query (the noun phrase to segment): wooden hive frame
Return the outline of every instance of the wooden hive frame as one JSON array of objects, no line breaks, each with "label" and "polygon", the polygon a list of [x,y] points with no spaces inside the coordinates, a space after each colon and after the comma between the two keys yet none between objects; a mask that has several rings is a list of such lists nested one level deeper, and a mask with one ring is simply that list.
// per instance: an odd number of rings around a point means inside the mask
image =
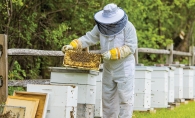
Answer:
[{"label": "wooden hive frame", "polygon": [[32,98],[39,99],[39,103],[36,113],[35,118],[46,118],[47,107],[48,105],[49,97],[48,93],[34,92],[18,91],[14,91],[13,96],[20,97],[28,98]]},{"label": "wooden hive frame", "polygon": [[99,70],[99,69],[101,62],[101,55],[99,54],[95,54],[82,51],[78,50],[69,50],[65,52],[63,63],[63,66],[68,67],[72,67],[80,69],[93,70]]},{"label": "wooden hive frame", "polygon": [[17,106],[5,105],[0,105],[0,118],[25,118],[25,115],[26,107]]},{"label": "wooden hive frame", "polygon": [[25,118],[35,118],[36,113],[39,103],[39,99],[31,98],[27,98],[15,96],[8,96],[6,101],[6,105],[18,106],[25,107],[26,107],[25,114]]}]

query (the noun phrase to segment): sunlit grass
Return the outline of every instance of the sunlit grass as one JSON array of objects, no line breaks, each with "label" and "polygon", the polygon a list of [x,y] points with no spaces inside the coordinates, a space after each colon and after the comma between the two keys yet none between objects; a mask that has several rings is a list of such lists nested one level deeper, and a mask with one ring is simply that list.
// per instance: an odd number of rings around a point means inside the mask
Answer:
[{"label": "sunlit grass", "polygon": [[156,113],[139,112],[134,112],[133,118],[195,118],[195,102],[190,102],[187,104],[182,104],[178,107],[175,107],[174,110],[162,109],[158,109],[157,108]]}]

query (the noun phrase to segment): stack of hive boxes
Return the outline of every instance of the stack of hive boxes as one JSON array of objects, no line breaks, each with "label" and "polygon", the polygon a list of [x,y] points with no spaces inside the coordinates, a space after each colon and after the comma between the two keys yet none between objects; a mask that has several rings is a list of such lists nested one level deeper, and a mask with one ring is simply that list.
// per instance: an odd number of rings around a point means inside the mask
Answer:
[{"label": "stack of hive boxes", "polygon": [[194,68],[191,66],[185,66],[183,69],[183,98],[188,99],[192,99],[193,97],[193,82],[194,72]]},{"label": "stack of hive boxes", "polygon": [[174,73],[176,68],[171,66],[167,67],[169,68],[168,81],[168,103],[174,103]]},{"label": "stack of hive boxes", "polygon": [[27,85],[27,91],[32,92],[42,92],[49,93],[50,95],[49,103],[47,111],[47,118],[55,118],[53,117],[62,118],[73,118],[71,117],[77,118],[75,117],[82,118],[87,118],[85,117],[93,118],[94,116],[94,112],[96,101],[96,82],[97,78],[99,75],[99,71],[86,70],[82,69],[73,68],[65,67],[50,67],[51,74],[50,79],[50,85]]},{"label": "stack of hive boxes", "polygon": [[77,86],[73,86],[57,85],[40,85],[28,84],[27,87],[27,91],[30,92],[35,92],[48,93],[49,95],[49,99],[47,107],[46,118],[76,118],[77,116],[77,100],[78,88]]},{"label": "stack of hive boxes", "polygon": [[[194,69],[193,82],[193,98],[195,98],[195,69]],[[194,68],[195,68],[195,67],[194,66]]]},{"label": "stack of hive boxes", "polygon": [[143,66],[136,66],[135,71],[135,85],[134,102],[134,111],[146,111],[150,109],[151,107],[151,76],[152,68]]},{"label": "stack of hive boxes", "polygon": [[85,104],[95,104],[96,90],[96,78],[99,73],[100,72],[87,70],[82,70],[74,68],[66,68],[56,67],[52,67],[51,69],[51,73],[50,84],[73,84],[77,86],[78,86],[78,103]]},{"label": "stack of hive boxes", "polygon": [[95,117],[101,118],[102,117],[103,117],[102,102],[102,76],[103,68],[101,67],[99,71],[99,74],[96,81],[96,96],[95,111]]},{"label": "stack of hive boxes", "polygon": [[175,95],[175,100],[179,99],[183,99],[183,67],[186,65],[180,64],[174,64],[170,66],[175,66],[176,67],[175,71],[174,75],[175,73],[175,78],[174,82],[175,86],[174,84],[175,88],[175,92],[174,97]]},{"label": "stack of hive boxes", "polygon": [[[94,109],[96,101],[96,81],[99,74],[99,71],[91,70],[85,70],[74,68],[55,67],[53,67],[49,69],[51,69],[51,73],[50,84],[56,84],[54,85],[65,84],[73,84],[77,86],[78,86],[78,90],[77,111],[77,117],[81,118],[84,117],[94,117]],[[86,111],[86,113],[83,112],[83,107],[84,108],[86,108],[84,111]],[[82,114],[87,114],[87,116],[82,116],[84,115]]]},{"label": "stack of hive boxes", "polygon": [[152,76],[151,79],[151,107],[156,108],[167,108],[168,106],[168,80],[169,68],[167,67],[152,67],[153,70],[151,76]]}]

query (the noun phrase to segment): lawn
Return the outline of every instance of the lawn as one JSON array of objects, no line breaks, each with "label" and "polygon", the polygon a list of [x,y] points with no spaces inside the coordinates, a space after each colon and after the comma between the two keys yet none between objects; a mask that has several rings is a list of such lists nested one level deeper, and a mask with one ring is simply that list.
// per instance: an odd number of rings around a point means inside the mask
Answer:
[{"label": "lawn", "polygon": [[188,104],[180,104],[180,106],[174,108],[174,110],[164,109],[157,109],[156,112],[157,113],[137,112],[138,111],[134,112],[133,118],[195,118],[195,102],[188,102]]}]

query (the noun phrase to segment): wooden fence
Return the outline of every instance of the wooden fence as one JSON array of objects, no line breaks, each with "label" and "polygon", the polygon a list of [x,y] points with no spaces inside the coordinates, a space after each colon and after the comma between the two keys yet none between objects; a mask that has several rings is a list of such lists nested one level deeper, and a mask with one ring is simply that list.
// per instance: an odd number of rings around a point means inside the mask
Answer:
[{"label": "wooden fence", "polygon": [[[7,46],[8,39],[7,35],[1,34],[0,35],[0,94],[1,98],[0,99],[0,103],[5,101],[7,97],[8,93],[8,86],[21,86],[25,87],[28,83],[41,84],[49,84],[49,80],[45,79],[29,80],[12,80],[8,81],[8,56],[20,56],[24,55],[33,56],[59,56],[61,57],[65,55],[60,51],[39,50],[31,49],[8,49]],[[187,56],[189,59],[188,65],[194,65],[194,46],[192,46],[189,48],[189,52],[182,52],[173,50],[173,44],[171,44],[167,46],[167,49],[159,49],[143,48],[139,48],[137,49],[135,55],[137,65],[139,62],[138,57],[138,53],[157,54],[167,55],[166,56],[166,64],[172,64],[173,62],[173,55],[183,56]],[[93,53],[100,53],[100,51],[98,50],[94,50],[89,52]]]}]

